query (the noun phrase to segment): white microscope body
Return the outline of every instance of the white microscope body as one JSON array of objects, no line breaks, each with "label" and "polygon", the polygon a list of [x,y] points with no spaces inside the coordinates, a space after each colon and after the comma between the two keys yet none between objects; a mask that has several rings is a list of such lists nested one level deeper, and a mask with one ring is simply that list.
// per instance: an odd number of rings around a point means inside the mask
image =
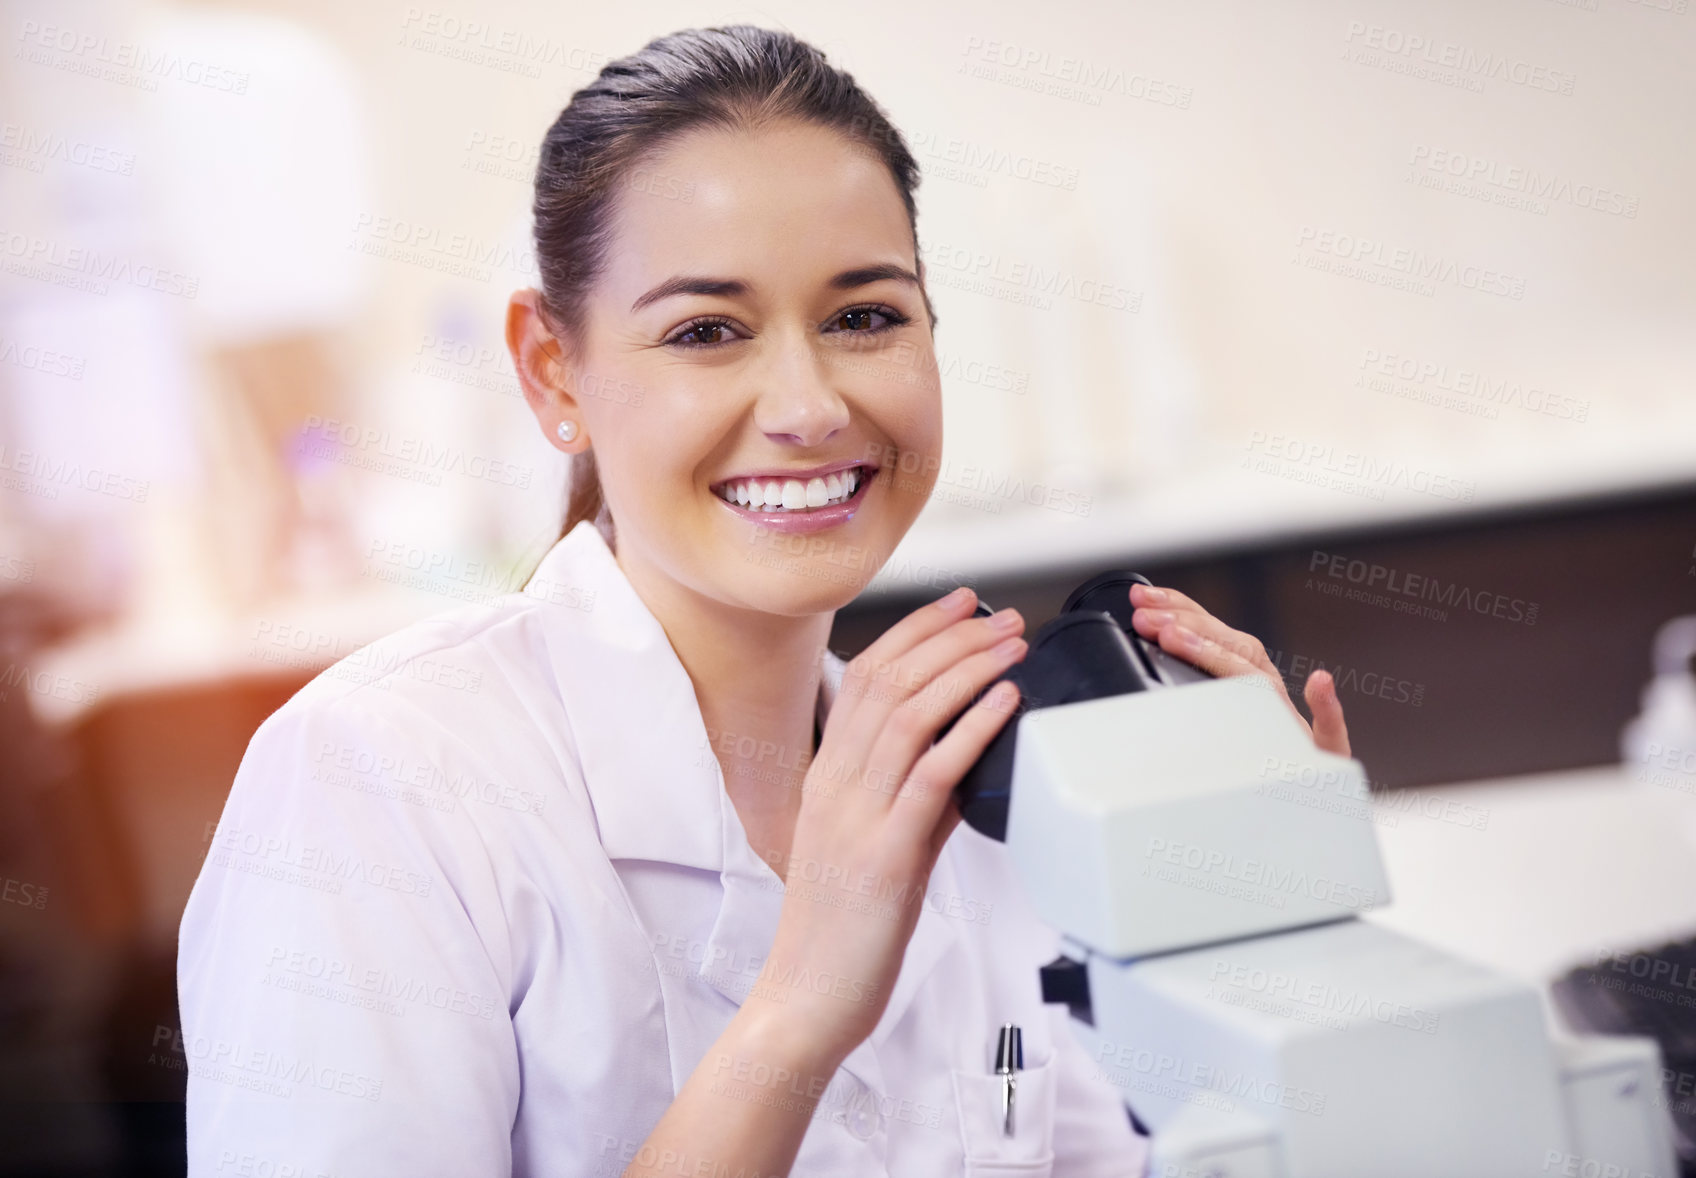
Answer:
[{"label": "white microscope body", "polygon": [[1657,1102],[1661,1056],[1651,1039],[1551,1036],[1538,989],[1360,918],[1390,899],[1361,764],[1319,751],[1271,683],[1255,676],[1195,682],[1032,710],[1020,719],[1005,839],[1032,900],[1087,976],[1089,1022],[1071,1021],[1098,1066],[1152,1133],[1151,1175],[1166,1178],[1676,1178],[1669,1114]]}]

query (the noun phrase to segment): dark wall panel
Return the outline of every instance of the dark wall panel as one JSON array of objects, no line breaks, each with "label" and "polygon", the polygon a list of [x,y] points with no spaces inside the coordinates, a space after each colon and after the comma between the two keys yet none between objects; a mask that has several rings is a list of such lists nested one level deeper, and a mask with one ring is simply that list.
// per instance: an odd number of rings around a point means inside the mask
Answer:
[{"label": "dark wall panel", "polygon": [[[991,605],[1019,607],[1032,630],[1055,614],[1072,587],[1105,568],[1130,567],[1190,595],[1223,620],[1262,639],[1296,697],[1309,670],[1323,665],[1337,675],[1355,750],[1379,786],[1410,786],[1592,765],[1617,760],[1620,728],[1635,714],[1650,671],[1650,643],[1661,622],[1696,610],[1696,485],[1646,493],[1499,512],[1368,532],[1322,534],[1179,561],[1118,560],[1036,576],[987,580],[975,587]],[[833,648],[856,653],[913,608],[940,594],[931,592],[857,603],[838,615]]]}]

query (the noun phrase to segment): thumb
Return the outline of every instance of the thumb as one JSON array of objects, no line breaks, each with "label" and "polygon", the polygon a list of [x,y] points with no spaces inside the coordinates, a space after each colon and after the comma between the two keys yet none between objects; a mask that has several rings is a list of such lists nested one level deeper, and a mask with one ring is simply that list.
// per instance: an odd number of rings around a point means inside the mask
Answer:
[{"label": "thumb", "polygon": [[1315,744],[1323,750],[1342,756],[1351,756],[1350,744],[1341,704],[1331,674],[1319,669],[1310,675],[1304,687],[1304,696],[1313,717],[1312,728]]}]

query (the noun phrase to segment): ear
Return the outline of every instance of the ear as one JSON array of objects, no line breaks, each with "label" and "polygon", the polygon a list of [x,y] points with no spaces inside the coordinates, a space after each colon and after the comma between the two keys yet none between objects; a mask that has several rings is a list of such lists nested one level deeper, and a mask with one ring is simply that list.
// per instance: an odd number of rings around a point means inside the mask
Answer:
[{"label": "ear", "polygon": [[[567,453],[576,453],[587,446],[587,430],[578,401],[572,391],[571,371],[564,342],[550,328],[540,308],[540,292],[531,287],[513,292],[509,300],[505,328],[506,341],[524,397],[550,444]],[[576,438],[571,443],[562,442],[557,433],[559,423],[569,420],[578,426]]]}]

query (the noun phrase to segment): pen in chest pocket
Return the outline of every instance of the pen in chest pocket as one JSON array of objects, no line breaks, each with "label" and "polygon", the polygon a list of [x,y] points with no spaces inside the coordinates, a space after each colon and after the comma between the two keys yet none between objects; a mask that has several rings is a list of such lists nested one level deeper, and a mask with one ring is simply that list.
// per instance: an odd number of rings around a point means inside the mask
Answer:
[{"label": "pen in chest pocket", "polygon": [[1002,1080],[1003,1136],[1012,1136],[1014,1131],[1014,1111],[1016,1091],[1016,1079],[1014,1073],[1023,1067],[1021,1030],[1017,1025],[1009,1023],[1002,1026],[998,1036],[994,1071]]}]

